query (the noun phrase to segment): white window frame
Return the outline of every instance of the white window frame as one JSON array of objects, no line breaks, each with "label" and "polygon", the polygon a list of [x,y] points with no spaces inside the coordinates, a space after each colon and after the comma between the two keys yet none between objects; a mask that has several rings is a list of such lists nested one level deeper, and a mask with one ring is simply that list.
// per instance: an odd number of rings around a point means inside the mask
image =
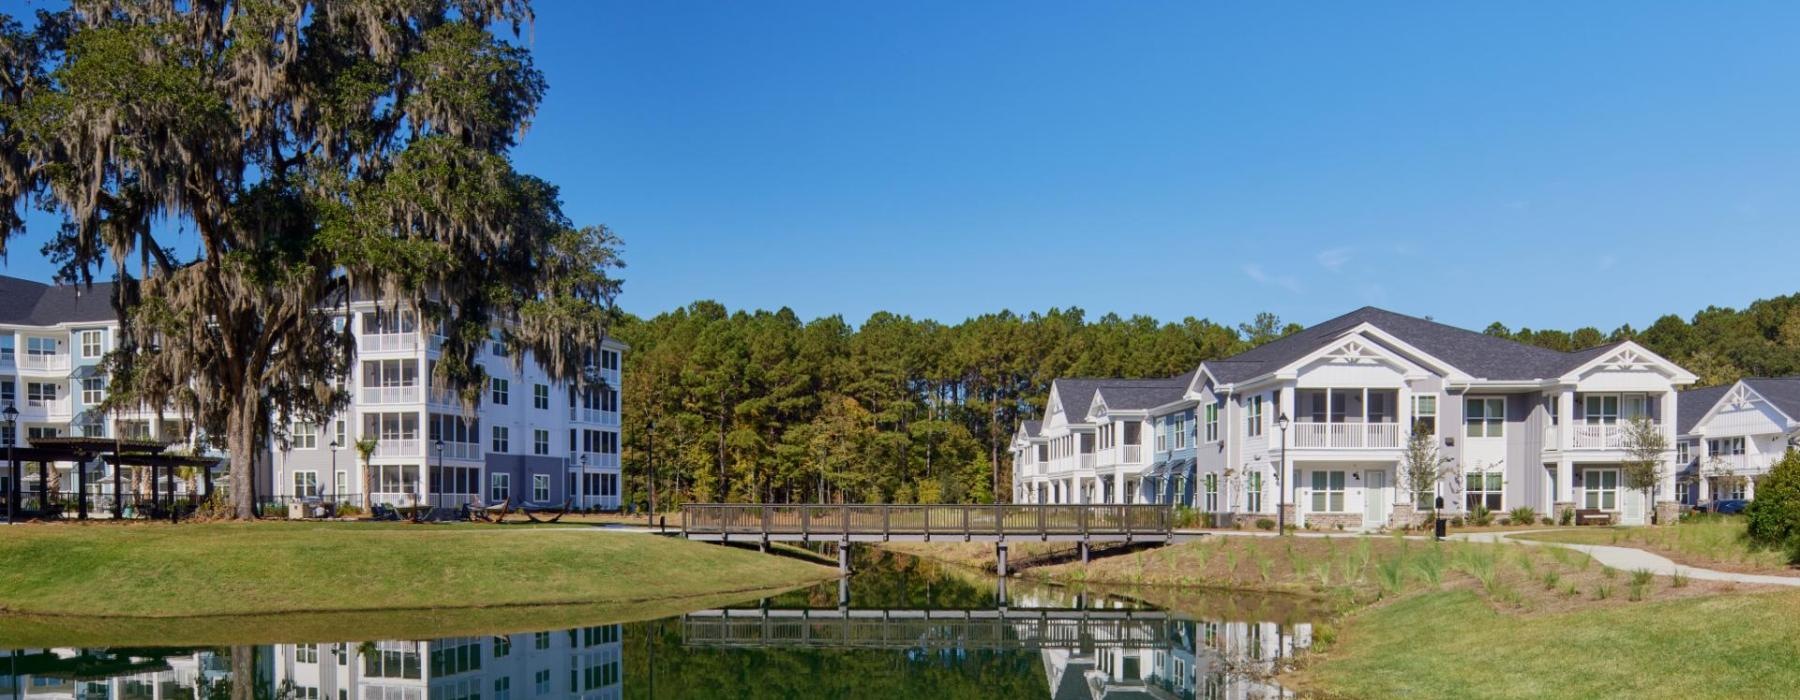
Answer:
[{"label": "white window frame", "polygon": [[1178,450],[1186,449],[1188,446],[1188,438],[1190,431],[1188,424],[1188,418],[1184,413],[1176,415],[1175,430],[1175,436],[1173,449]]},{"label": "white window frame", "polygon": [[26,352],[27,356],[47,357],[56,355],[59,344],[55,338],[40,336],[26,336]]},{"label": "white window frame", "polygon": [[[1583,422],[1588,425],[1615,425],[1620,422],[1622,414],[1622,401],[1619,394],[1584,394],[1583,399]],[[1606,404],[1609,399],[1612,405],[1609,410]]]},{"label": "white window frame", "polygon": [[1204,493],[1203,512],[1217,512],[1219,501],[1218,475],[1214,473],[1203,474]]},{"label": "white window frame", "polygon": [[[1583,507],[1592,510],[1619,511],[1618,500],[1620,492],[1620,470],[1616,468],[1590,468],[1583,470]],[[1602,482],[1597,476],[1608,473],[1611,477],[1611,488],[1596,488],[1596,484]]]},{"label": "white window frame", "polygon": [[318,480],[318,472],[314,470],[297,470],[292,473],[293,498],[313,498],[320,495]]},{"label": "white window frame", "polygon": [[1677,504],[1687,504],[1690,492],[1690,484],[1685,480],[1677,479],[1675,486],[1675,496]]},{"label": "white window frame", "polygon": [[1256,395],[1247,398],[1245,402],[1246,410],[1246,437],[1261,437],[1264,433],[1263,417],[1264,409],[1264,396]]},{"label": "white window frame", "polygon": [[93,406],[102,403],[106,397],[106,379],[102,377],[92,377],[81,380],[82,401],[84,405]]},{"label": "white window frame", "polygon": [[1209,402],[1204,406],[1203,411],[1205,430],[1205,442],[1209,444],[1219,442],[1219,408],[1217,402]]},{"label": "white window frame", "polygon": [[[1502,513],[1505,509],[1505,477],[1503,469],[1495,468],[1484,470],[1470,470],[1464,474],[1464,509],[1473,512],[1473,506],[1470,502],[1471,498],[1482,498],[1481,504],[1494,513]],[[1488,498],[1498,499],[1494,505],[1488,505]]]},{"label": "white window frame", "polygon": [[348,480],[348,474],[347,470],[337,470],[334,475],[334,480],[332,485],[335,495],[341,498],[347,494]]},{"label": "white window frame", "polygon": [[550,431],[542,429],[534,429],[533,436],[533,454],[543,456],[550,454]]},{"label": "white window frame", "polygon": [[509,380],[502,378],[495,377],[490,379],[490,402],[495,405],[509,405],[510,395],[510,387]]},{"label": "white window frame", "polygon": [[1311,488],[1310,499],[1311,513],[1347,513],[1347,483],[1348,473],[1343,470],[1312,470],[1309,477]]},{"label": "white window frame", "polygon": [[81,355],[84,359],[97,359],[105,353],[105,344],[102,330],[84,330],[79,332]]},{"label": "white window frame", "polygon": [[1262,512],[1263,490],[1263,474],[1259,471],[1249,471],[1246,476],[1246,505],[1249,512],[1258,513]]},{"label": "white window frame", "polygon": [[491,501],[497,503],[508,500],[510,496],[510,473],[497,473],[490,474],[489,496]]},{"label": "white window frame", "polygon": [[316,424],[302,421],[295,421],[290,425],[288,445],[290,449],[316,449],[318,445],[317,441],[318,431]]},{"label": "white window frame", "polygon": [[[1470,397],[1465,399],[1464,421],[1465,425],[1465,437],[1472,439],[1486,439],[1505,438],[1506,402],[1505,397]],[[1480,406],[1482,410],[1476,411],[1474,406]],[[1493,409],[1498,406],[1497,414]]]},{"label": "white window frame", "polygon": [[492,426],[491,431],[491,451],[495,453],[510,453],[510,432],[507,426]]},{"label": "white window frame", "polygon": [[1412,424],[1410,428],[1414,433],[1418,433],[1421,425],[1429,420],[1429,430],[1426,434],[1436,436],[1439,431],[1438,409],[1439,405],[1438,396],[1434,394],[1419,394],[1412,397]]},{"label": "white window frame", "polygon": [[1738,456],[1746,453],[1746,441],[1744,437],[1733,437],[1731,438],[1719,438],[1709,439],[1709,454],[1713,456]]},{"label": "white window frame", "polygon": [[534,502],[542,503],[550,501],[550,479],[549,475],[543,474],[534,474],[532,477],[532,494]]},{"label": "white window frame", "polygon": [[548,410],[550,407],[550,401],[549,386],[545,384],[533,384],[533,404],[535,409],[542,410]]}]

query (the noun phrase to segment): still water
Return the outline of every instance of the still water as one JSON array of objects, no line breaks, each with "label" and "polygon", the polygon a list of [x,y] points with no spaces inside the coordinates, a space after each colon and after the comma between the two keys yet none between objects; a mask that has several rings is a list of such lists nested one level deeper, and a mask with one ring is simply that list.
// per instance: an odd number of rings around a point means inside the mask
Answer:
[{"label": "still water", "polygon": [[15,649],[0,657],[0,690],[7,697],[100,700],[166,700],[176,698],[279,698],[299,700],[505,700],[551,697],[614,698],[1251,698],[1284,696],[1266,677],[1311,641],[1308,613],[1262,602],[1173,600],[1150,602],[1154,594],[1029,586],[877,550],[856,552],[856,574],[847,580],[739,605],[644,622],[452,638],[184,649],[166,648]]}]

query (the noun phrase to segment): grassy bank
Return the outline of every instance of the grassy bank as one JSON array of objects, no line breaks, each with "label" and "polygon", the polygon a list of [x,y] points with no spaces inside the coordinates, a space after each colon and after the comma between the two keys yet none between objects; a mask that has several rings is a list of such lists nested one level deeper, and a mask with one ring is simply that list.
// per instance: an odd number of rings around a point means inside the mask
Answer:
[{"label": "grassy bank", "polygon": [[1679,563],[1697,567],[1749,573],[1800,576],[1800,570],[1789,566],[1784,552],[1753,547],[1747,536],[1745,520],[1739,517],[1695,518],[1670,526],[1644,527],[1588,528],[1517,535],[1518,539],[1580,544],[1626,546],[1652,551]]},{"label": "grassy bank", "polygon": [[662,537],[597,531],[458,525],[263,522],[192,525],[53,525],[10,528],[0,540],[0,610],[14,620],[62,615],[93,619],[158,619],[350,612],[507,608],[521,606],[624,606],[785,588],[833,578],[834,569],[792,559]]}]

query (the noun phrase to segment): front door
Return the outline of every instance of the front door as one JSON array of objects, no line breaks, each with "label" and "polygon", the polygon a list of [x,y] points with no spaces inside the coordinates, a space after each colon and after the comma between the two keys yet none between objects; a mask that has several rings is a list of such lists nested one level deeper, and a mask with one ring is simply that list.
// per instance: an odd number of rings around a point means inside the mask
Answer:
[{"label": "front door", "polygon": [[1387,472],[1379,470],[1364,471],[1364,527],[1378,527],[1386,525],[1388,515],[1387,492]]}]

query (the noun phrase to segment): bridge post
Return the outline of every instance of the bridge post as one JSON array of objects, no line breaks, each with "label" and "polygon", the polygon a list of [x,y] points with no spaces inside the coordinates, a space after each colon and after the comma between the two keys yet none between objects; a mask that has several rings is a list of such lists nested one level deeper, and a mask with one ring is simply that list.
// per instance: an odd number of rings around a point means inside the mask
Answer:
[{"label": "bridge post", "polygon": [[1008,544],[1003,538],[998,540],[996,545],[997,565],[997,571],[999,578],[1004,579],[1008,574]]},{"label": "bridge post", "polygon": [[1079,547],[1081,562],[1085,565],[1089,563],[1090,557],[1090,545],[1089,541],[1084,535],[1083,539],[1079,542]]},{"label": "bridge post", "polygon": [[838,554],[839,567],[841,575],[849,575],[851,572],[849,556],[849,549],[850,543],[847,532],[839,541]]}]

